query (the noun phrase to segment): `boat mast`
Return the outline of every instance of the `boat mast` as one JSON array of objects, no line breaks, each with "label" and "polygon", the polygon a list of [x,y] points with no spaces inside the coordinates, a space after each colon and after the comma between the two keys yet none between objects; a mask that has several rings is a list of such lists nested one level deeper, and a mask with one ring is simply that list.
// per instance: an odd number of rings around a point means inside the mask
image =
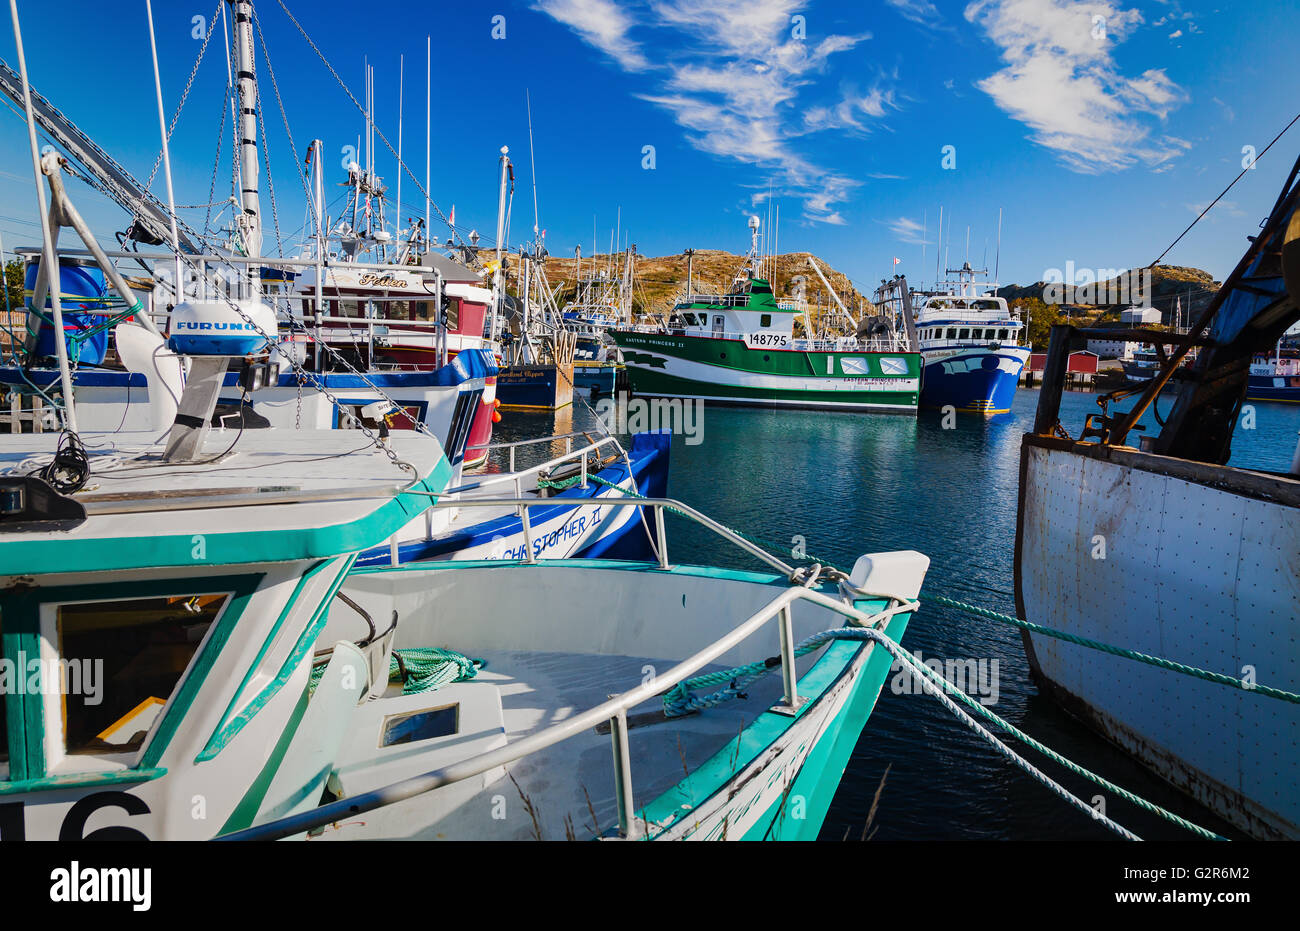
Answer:
[{"label": "boat mast", "polygon": [[397,179],[394,222],[396,231],[395,249],[400,248],[400,237],[402,229],[402,214],[401,189],[403,169],[402,154],[403,121],[404,95],[404,55],[399,55],[399,108],[398,131],[397,160]]},{"label": "boat mast", "polygon": [[426,248],[431,248],[431,110],[431,36],[427,36],[426,45],[426,180],[425,186],[426,198],[425,237]]},{"label": "boat mast", "polygon": [[[244,213],[237,219],[246,256],[259,256],[262,251],[262,230],[258,189],[259,165],[257,146],[258,131],[257,116],[257,90],[251,13],[252,7],[250,0],[232,0],[235,29],[238,89],[240,105],[240,135],[239,158],[242,180],[241,203]],[[250,279],[256,278],[250,269]]]},{"label": "boat mast", "polygon": [[184,282],[181,262],[179,236],[177,225],[173,180],[169,152],[168,136],[162,94],[151,0],[146,0],[146,10],[148,23],[162,147],[163,165],[169,215],[169,222],[174,258],[174,301],[179,305],[184,299]]},{"label": "boat mast", "polygon": [[11,14],[22,86],[30,149],[37,195],[39,217],[42,233],[43,265],[53,276],[54,285],[49,291],[55,334],[54,339],[63,395],[63,412],[64,428],[76,434],[78,430],[64,328],[61,300],[61,270],[55,246],[42,183],[42,173],[36,133],[36,124],[34,116],[16,0],[10,0]]},{"label": "boat mast", "polygon": [[508,147],[503,145],[500,150],[500,166],[499,199],[496,238],[496,253],[493,286],[496,297],[496,312],[493,316],[490,338],[495,341],[498,335],[499,320],[504,311],[504,292],[502,280],[502,273],[507,187],[507,177],[509,168]]}]

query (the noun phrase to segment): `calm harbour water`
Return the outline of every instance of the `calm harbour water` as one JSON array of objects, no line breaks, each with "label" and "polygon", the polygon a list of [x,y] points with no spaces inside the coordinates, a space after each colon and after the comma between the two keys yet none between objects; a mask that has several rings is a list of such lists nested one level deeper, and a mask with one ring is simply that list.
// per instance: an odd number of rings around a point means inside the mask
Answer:
[{"label": "calm harbour water", "polygon": [[[1039,391],[1021,389],[1010,414],[991,419],[959,416],[954,429],[944,429],[938,413],[918,417],[706,407],[700,444],[674,435],[668,493],[735,529],[788,546],[801,535],[807,552],[847,568],[863,552],[918,549],[933,561],[921,597],[923,606],[910,624],[902,643],[924,657],[997,661],[998,692],[995,712],[1079,764],[1205,827],[1236,837],[1227,825],[1147,773],[1039,694],[1029,675],[1019,633],[1009,626],[924,602],[928,591],[1014,615],[1013,559],[1020,438],[1031,425]],[[875,794],[886,778],[871,829],[874,839],[1081,840],[1112,838],[1110,833],[1015,769],[926,694],[895,693],[888,681],[852,756],[823,828],[821,839],[860,838]],[[1232,464],[1275,471],[1288,468],[1300,428],[1300,407],[1262,403],[1255,405],[1255,429],[1237,429]],[[580,403],[554,415],[506,413],[494,439],[502,441],[596,427],[594,411]],[[754,568],[754,563],[683,520],[669,519],[672,560]],[[1182,840],[1187,832],[1108,795],[1106,813],[1145,838]],[[1102,791],[1023,747],[1030,760],[1086,801]],[[1061,421],[1076,434],[1087,413],[1097,412],[1094,393],[1065,393]],[[1167,414],[1173,395],[1164,395],[1159,410]]]}]

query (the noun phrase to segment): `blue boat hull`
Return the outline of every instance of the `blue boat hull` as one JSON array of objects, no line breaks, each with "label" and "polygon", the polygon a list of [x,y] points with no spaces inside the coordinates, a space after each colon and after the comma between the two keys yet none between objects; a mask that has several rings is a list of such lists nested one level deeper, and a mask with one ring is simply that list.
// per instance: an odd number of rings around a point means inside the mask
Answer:
[{"label": "blue boat hull", "polygon": [[[653,534],[653,522],[642,523],[635,508],[612,508],[604,518],[580,513],[610,498],[624,497],[600,482],[590,480],[587,490],[575,485],[549,499],[556,504],[529,509],[533,558],[595,557],[639,560],[652,558],[653,552],[647,533]],[[395,562],[392,547],[384,545],[361,552],[356,565],[362,567],[459,558],[482,558],[472,552],[490,543],[498,555],[489,558],[519,558],[524,555],[525,539],[521,518],[513,514],[468,525],[429,541],[417,540],[397,545]],[[667,433],[641,433],[634,435],[628,454],[637,489],[643,497],[666,496],[671,434]],[[620,461],[595,474],[604,482],[617,485],[628,480],[629,467]],[[598,532],[593,531],[596,523],[604,523]],[[583,540],[577,548],[572,545],[575,540]]]},{"label": "blue boat hull", "polygon": [[1259,401],[1293,403],[1300,403],[1300,377],[1272,376],[1250,375],[1246,399],[1250,401]]},{"label": "blue boat hull", "polygon": [[969,351],[932,361],[922,352],[926,361],[923,371],[920,404],[923,409],[942,409],[950,406],[961,412],[987,414],[1005,413],[1010,410],[1028,351],[1003,352],[973,348]]},{"label": "blue boat hull", "polygon": [[502,407],[509,409],[529,409],[546,410],[563,408],[572,402],[572,367],[561,368],[554,365],[529,365],[525,366],[509,366],[501,369],[497,379],[496,395]]},{"label": "blue boat hull", "polygon": [[576,389],[591,391],[601,396],[609,397],[614,393],[616,374],[616,366],[612,363],[601,365],[574,365],[574,385]]}]

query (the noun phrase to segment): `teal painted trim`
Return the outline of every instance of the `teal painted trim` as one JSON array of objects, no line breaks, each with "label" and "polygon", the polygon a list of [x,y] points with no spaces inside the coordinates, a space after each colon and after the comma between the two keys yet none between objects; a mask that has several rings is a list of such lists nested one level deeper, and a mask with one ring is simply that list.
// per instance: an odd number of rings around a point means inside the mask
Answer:
[{"label": "teal painted trim", "polygon": [[275,677],[234,719],[230,721],[212,738],[203,752],[207,753],[209,748],[214,748],[213,757],[236,736],[284,687],[302,660],[312,648],[324,625],[332,599],[348,574],[358,554],[353,552],[344,561],[343,567],[321,601],[311,619]]},{"label": "teal painted trim", "polygon": [[[25,729],[21,698],[15,696],[0,694],[0,710],[4,714],[8,742],[4,749],[7,755],[8,765],[8,777],[17,780],[26,779]],[[17,631],[0,631],[0,657],[9,658],[11,651],[17,653],[17,646],[11,647],[11,643],[16,643],[18,636]],[[0,616],[0,626],[5,619]]]},{"label": "teal painted trim", "polygon": [[296,704],[283,731],[271,751],[265,764],[260,770],[245,794],[236,805],[217,834],[219,836],[250,827],[273,780],[298,730],[309,703],[309,697],[304,689]]},{"label": "teal painted trim", "polygon": [[[9,740],[9,780],[21,781],[43,776],[43,744],[39,738],[36,742],[37,757],[32,761],[29,740],[30,696],[25,688],[17,693],[0,697],[3,701]],[[19,662],[20,656],[31,656],[31,636],[36,625],[27,594],[8,594],[3,607],[3,632],[0,636],[0,654],[23,677],[27,671]],[[41,719],[35,718],[38,726]]]},{"label": "teal painted trim", "polygon": [[[850,668],[857,654],[869,646],[867,642],[847,641],[831,641],[815,663],[797,682],[798,694],[806,700],[793,715],[765,710],[759,713],[751,724],[679,783],[642,808],[638,813],[638,819],[662,823],[671,817],[674,824],[689,817],[682,805],[698,808],[723,791],[735,777],[775,743],[804,716],[812,711],[831,688]],[[859,609],[869,614],[887,607],[884,599],[855,603]],[[721,839],[720,832],[704,839]]]},{"label": "teal painted trim", "polygon": [[229,737],[220,740],[219,736],[233,715],[236,704],[249,682],[261,665],[263,660],[295,607],[306,585],[321,571],[330,564],[331,560],[321,560],[303,574],[268,635],[254,660],[246,672],[239,686],[234,692],[220,721],[203,749],[194,762],[203,762],[214,758],[226,744]]},{"label": "teal painted trim", "polygon": [[0,782],[0,796],[59,789],[76,789],[110,785],[116,785],[140,783],[155,780],[167,774],[166,768],[150,768],[148,769],[130,769],[91,773],[67,774],[20,781]]},{"label": "teal painted trim", "polygon": [[171,567],[202,568],[325,558],[378,546],[429,507],[436,499],[413,491],[440,493],[451,477],[451,467],[443,456],[427,478],[413,486],[412,491],[395,495],[367,515],[349,523],[265,533],[258,530],[203,534],[205,557],[201,562],[193,559],[194,534],[84,539],[68,536],[42,540],[15,539],[26,535],[5,535],[0,541],[0,575],[39,575],[65,571],[68,566],[93,566],[97,571]]},{"label": "teal painted trim", "polygon": [[[789,792],[775,803],[746,839],[784,840],[816,840],[819,834],[850,757],[864,730],[894,662],[894,657],[882,649],[873,651],[839,714],[805,761]],[[885,633],[892,640],[900,643],[911,615],[896,615],[886,626]],[[783,807],[787,799],[802,795],[804,802],[804,819],[785,818]]]},{"label": "teal painted trim", "polygon": [[[539,560],[531,564],[512,560],[447,560],[407,563],[396,566],[371,566],[356,569],[352,575],[359,576],[376,573],[438,571],[474,568],[563,569],[576,568],[608,571],[653,573],[660,576],[683,576],[763,584],[783,588],[789,585],[788,579],[768,573],[681,564],[672,566],[667,570],[660,569],[657,563],[651,562],[574,558],[570,559]],[[828,585],[824,590],[828,593],[835,590]]]},{"label": "teal painted trim", "polygon": [[191,708],[219,654],[223,651],[251,598],[266,576],[260,575],[245,577],[232,588],[231,596],[197,656],[192,663],[174,697],[169,700],[163,719],[141,758],[140,767],[155,768]]},{"label": "teal painted trim", "polygon": [[[167,701],[161,722],[146,746],[138,768],[153,769],[193,701],[215,659],[264,576],[252,573],[237,575],[196,576],[167,580],[65,585],[34,588],[8,598],[6,622],[16,624],[18,636],[11,655],[10,631],[5,631],[5,657],[15,661],[20,650],[30,657],[40,657],[40,607],[45,605],[79,601],[103,601],[199,594],[226,594],[230,597],[203,647],[193,659],[179,687]],[[9,781],[35,784],[46,778],[44,744],[45,732],[42,693],[20,695],[25,752],[15,765],[15,755],[11,752]],[[98,774],[69,774],[66,778],[93,778]]]}]

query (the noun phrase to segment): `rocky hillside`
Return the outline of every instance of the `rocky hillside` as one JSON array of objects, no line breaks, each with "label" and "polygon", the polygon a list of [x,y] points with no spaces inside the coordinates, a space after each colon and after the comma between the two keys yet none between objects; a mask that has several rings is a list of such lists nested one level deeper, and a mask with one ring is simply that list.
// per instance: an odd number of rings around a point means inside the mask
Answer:
[{"label": "rocky hillside", "polygon": [[[1091,304],[1065,302],[1049,307],[1043,303],[1051,286],[1042,280],[1029,285],[1007,285],[997,292],[1030,316],[1033,342],[1044,342],[1051,324],[1066,317],[1078,326],[1118,322],[1120,309],[1127,304],[1107,303],[1104,295],[1119,296],[1123,284],[1134,297],[1139,293],[1139,272],[1131,271],[1095,286]],[[1162,311],[1164,325],[1176,326],[1175,307],[1180,304],[1184,326],[1198,317],[1220,285],[1209,273],[1196,268],[1162,265],[1151,269],[1152,305]],[[659,257],[637,256],[634,313],[662,314],[671,308],[687,284],[687,257],[681,254]],[[809,266],[807,251],[777,255],[774,282],[779,299],[792,298],[801,283],[816,321],[822,308],[833,309],[833,302],[824,285]],[[697,291],[721,291],[727,288],[745,261],[743,256],[720,250],[696,250],[693,261],[693,288]],[[876,312],[868,298],[856,289],[846,275],[813,257],[855,317]],[[574,297],[577,275],[575,258],[552,256],[546,260],[546,274],[552,287],[558,287],[561,306]],[[597,255],[594,261],[599,268],[612,270],[616,278],[622,267],[622,256]],[[593,259],[584,255],[581,265],[584,275],[589,273]]]},{"label": "rocky hillside", "polygon": [[[1210,301],[1220,284],[1207,272],[1195,268],[1166,265],[1151,268],[1151,304],[1162,312],[1162,324],[1176,327],[1175,312],[1180,306],[1184,325],[1194,320]],[[1105,322],[1117,319],[1122,306],[1118,304],[1107,304],[1104,295],[1117,296],[1125,289],[1136,300],[1141,283],[1139,276],[1143,270],[1132,270],[1094,286],[1094,295],[1090,303],[1071,305],[1071,320],[1077,319],[1084,325],[1089,321]],[[1009,301],[1044,300],[1053,286],[1040,280],[1030,286],[1010,285],[999,289],[998,293]]]},{"label": "rocky hillside", "polygon": [[[676,297],[686,289],[688,261],[684,254],[658,257],[638,256],[635,264],[637,285],[634,300],[634,312],[660,314],[670,309]],[[792,298],[801,280],[806,299],[816,305],[821,291],[820,303],[828,305],[833,303],[824,285],[808,265],[809,253],[799,252],[775,256],[775,288],[779,299]],[[727,289],[746,260],[743,256],[720,250],[696,250],[692,264],[692,288],[697,291],[721,291]],[[560,286],[561,304],[573,296],[577,278],[576,259],[552,256],[546,260],[546,274],[552,287]],[[821,269],[846,305],[856,314],[860,306],[870,310],[870,302],[854,288],[848,277],[814,256]],[[612,264],[606,254],[593,257],[599,268],[613,268],[616,277],[621,269],[622,255],[615,256]],[[582,259],[583,275],[587,274],[593,259],[584,255]]]}]

